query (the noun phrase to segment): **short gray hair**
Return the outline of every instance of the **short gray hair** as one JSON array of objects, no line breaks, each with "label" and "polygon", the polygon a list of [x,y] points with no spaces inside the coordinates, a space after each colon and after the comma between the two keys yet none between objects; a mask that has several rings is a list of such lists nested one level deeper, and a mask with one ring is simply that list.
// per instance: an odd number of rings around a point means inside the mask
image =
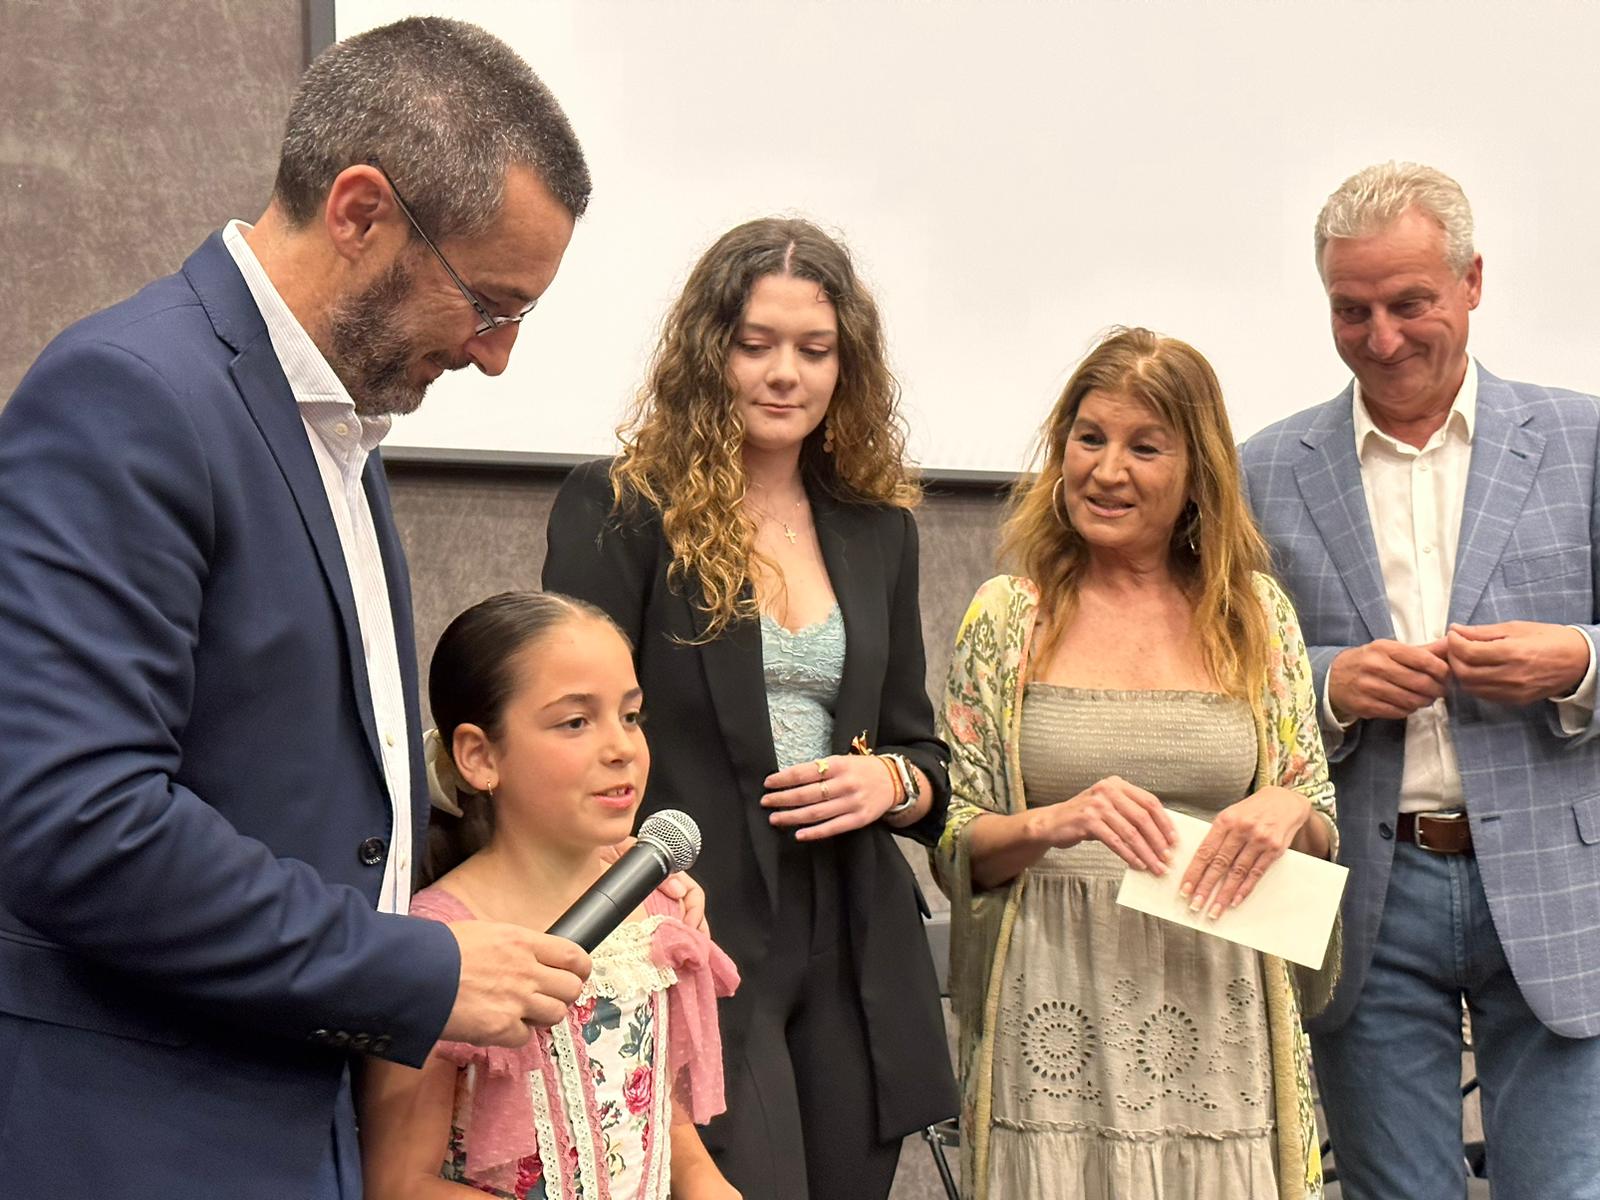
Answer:
[{"label": "short gray hair", "polygon": [[555,97],[511,47],[475,25],[437,17],[417,17],[369,30],[330,47],[311,64],[297,89],[287,120],[274,194],[292,224],[302,226],[317,216],[338,173],[353,165],[378,163],[395,181],[416,218],[435,240],[479,232],[494,221],[503,205],[506,171],[512,165],[529,167],[576,220],[586,208],[592,184],[581,147]]},{"label": "short gray hair", "polygon": [[1365,236],[1385,228],[1413,207],[1436,222],[1444,233],[1446,262],[1460,277],[1474,261],[1473,220],[1470,205],[1458,182],[1437,169],[1414,163],[1393,161],[1370,166],[1347,179],[1328,199],[1317,218],[1315,230],[1315,255],[1320,274],[1325,246],[1329,240]]}]

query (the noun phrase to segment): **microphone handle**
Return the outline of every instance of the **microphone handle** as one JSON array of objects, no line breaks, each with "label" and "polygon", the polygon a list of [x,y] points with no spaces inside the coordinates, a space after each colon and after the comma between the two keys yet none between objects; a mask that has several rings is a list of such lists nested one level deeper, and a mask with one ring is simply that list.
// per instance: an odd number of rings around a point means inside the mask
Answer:
[{"label": "microphone handle", "polygon": [[614,864],[549,928],[548,933],[572,940],[587,952],[591,952],[668,876],[670,864],[663,850],[646,841],[638,841]]}]

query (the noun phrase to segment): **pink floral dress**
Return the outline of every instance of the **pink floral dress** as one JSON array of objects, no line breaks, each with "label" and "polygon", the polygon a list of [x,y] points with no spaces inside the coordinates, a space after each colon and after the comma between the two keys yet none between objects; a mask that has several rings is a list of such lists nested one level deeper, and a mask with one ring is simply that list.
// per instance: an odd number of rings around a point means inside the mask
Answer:
[{"label": "pink floral dress", "polygon": [[[733,962],[703,933],[689,928],[667,911],[671,906],[652,896],[644,919],[623,924],[592,954],[593,972],[565,1021],[516,1049],[474,1047],[460,1042],[439,1042],[434,1052],[459,1066],[450,1140],[441,1176],[508,1200],[668,1200],[670,1184],[670,1125],[674,1098],[697,1124],[724,1110],[716,997],[730,995],[739,981]],[[446,922],[473,919],[465,904],[436,886],[420,893],[412,900],[411,914]]]}]

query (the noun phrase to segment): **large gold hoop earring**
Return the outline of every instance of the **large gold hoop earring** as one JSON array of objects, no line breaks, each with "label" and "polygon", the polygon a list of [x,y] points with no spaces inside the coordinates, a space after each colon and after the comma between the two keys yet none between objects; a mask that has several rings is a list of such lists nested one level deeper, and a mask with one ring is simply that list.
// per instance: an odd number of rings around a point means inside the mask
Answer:
[{"label": "large gold hoop earring", "polygon": [[1051,501],[1052,509],[1061,525],[1069,531],[1072,527],[1070,521],[1063,511],[1063,507],[1060,497],[1061,488],[1064,483],[1064,476],[1060,476],[1051,491]]},{"label": "large gold hoop earring", "polygon": [[1183,537],[1192,556],[1199,557],[1199,542],[1202,520],[1202,514],[1196,502],[1190,501],[1188,505],[1188,517],[1183,530]]}]

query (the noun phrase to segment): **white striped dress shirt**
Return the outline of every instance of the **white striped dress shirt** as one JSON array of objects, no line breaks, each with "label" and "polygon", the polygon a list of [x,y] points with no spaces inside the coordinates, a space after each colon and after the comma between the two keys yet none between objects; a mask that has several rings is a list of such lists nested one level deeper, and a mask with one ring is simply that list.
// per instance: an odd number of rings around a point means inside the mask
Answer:
[{"label": "white striped dress shirt", "polygon": [[362,478],[368,457],[391,428],[390,417],[360,417],[344,386],[276,290],[244,238],[251,226],[236,220],[227,224],[223,238],[263,317],[275,353],[293,393],[324,486],[354,596],[392,820],[377,910],[404,914],[409,906],[412,871],[412,833],[409,737],[388,583]]}]

